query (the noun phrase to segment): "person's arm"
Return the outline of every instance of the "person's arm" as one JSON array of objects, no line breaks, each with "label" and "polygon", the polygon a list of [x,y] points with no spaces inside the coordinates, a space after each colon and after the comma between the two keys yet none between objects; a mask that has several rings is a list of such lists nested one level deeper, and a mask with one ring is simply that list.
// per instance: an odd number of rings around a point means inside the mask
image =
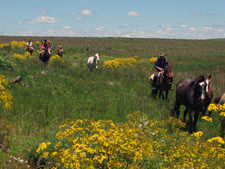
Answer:
[{"label": "person's arm", "polygon": [[158,64],[158,58],[155,62],[155,69],[158,70],[162,71],[163,69],[157,66]]}]

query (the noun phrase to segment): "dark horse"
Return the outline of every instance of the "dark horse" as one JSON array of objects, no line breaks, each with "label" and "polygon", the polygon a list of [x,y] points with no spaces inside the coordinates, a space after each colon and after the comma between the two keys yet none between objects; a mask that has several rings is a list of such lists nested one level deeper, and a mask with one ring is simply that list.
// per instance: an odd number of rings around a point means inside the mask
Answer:
[{"label": "dark horse", "polygon": [[[215,98],[213,102],[216,104],[221,104],[221,105],[225,104],[225,92]],[[225,134],[225,117],[220,117],[220,125],[221,129],[220,132],[220,136],[223,138]]]},{"label": "dark horse", "polygon": [[56,54],[61,57],[63,56],[63,52],[62,48],[57,48],[57,50]]},{"label": "dark horse", "polygon": [[[213,93],[210,82],[211,74],[208,76],[206,76],[206,96],[205,100],[202,101],[202,106],[200,111],[203,116],[207,115],[206,114],[207,109],[209,105],[212,101],[213,95]],[[184,120],[186,123],[187,108],[186,108],[184,112]],[[186,79],[186,81],[190,83],[191,81],[191,79]],[[210,109],[209,112],[209,116],[210,116],[212,112]]]},{"label": "dark horse", "polygon": [[26,50],[27,51],[30,53],[31,56],[33,53],[33,48],[31,48],[31,47],[27,45]]},{"label": "dark horse", "polygon": [[45,63],[47,63],[50,58],[51,55],[49,54],[47,46],[41,53],[39,57],[40,59],[41,60]]},{"label": "dark horse", "polygon": [[172,73],[171,69],[171,65],[167,65],[164,69],[162,73],[161,71],[161,74],[158,80],[158,82],[156,86],[156,90],[152,90],[152,94],[153,98],[157,98],[156,97],[159,90],[159,100],[162,95],[162,97],[163,101],[164,99],[163,91],[167,92],[166,93],[166,95],[165,99],[167,99],[169,90],[170,90],[171,86],[171,78],[173,74]]},{"label": "dark horse", "polygon": [[[180,80],[177,84],[176,95],[176,101],[175,106],[173,110],[173,116],[175,112],[177,116],[178,119],[179,117],[180,112],[179,109],[181,105],[183,105],[187,108],[186,109],[184,113],[184,121],[186,124],[186,120],[185,118],[187,113],[189,113],[190,125],[190,133],[194,132],[193,131],[194,126],[196,126],[198,118],[199,112],[201,111],[202,105],[202,104],[206,98],[206,76],[200,75],[193,80],[185,78]],[[194,118],[194,123],[192,118],[193,114],[193,111],[195,111]]]}]

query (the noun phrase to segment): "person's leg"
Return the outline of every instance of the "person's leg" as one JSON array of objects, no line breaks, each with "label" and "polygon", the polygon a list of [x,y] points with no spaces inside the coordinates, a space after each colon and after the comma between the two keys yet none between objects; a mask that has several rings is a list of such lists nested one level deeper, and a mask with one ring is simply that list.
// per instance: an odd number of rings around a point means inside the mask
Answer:
[{"label": "person's leg", "polygon": [[157,71],[154,75],[154,76],[152,87],[154,88],[151,88],[155,90],[156,88],[158,75],[158,73],[160,72]]}]

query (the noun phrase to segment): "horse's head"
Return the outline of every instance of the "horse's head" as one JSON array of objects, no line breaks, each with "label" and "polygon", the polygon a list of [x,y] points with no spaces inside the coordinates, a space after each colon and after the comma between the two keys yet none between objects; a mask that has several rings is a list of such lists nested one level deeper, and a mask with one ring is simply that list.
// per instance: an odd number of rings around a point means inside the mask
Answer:
[{"label": "horse's head", "polygon": [[164,76],[167,77],[172,77],[172,73],[171,68],[172,65],[166,65],[166,67],[164,69]]},{"label": "horse's head", "polygon": [[208,93],[210,87],[210,83],[211,73],[210,75],[206,77],[206,93]]},{"label": "horse's head", "polygon": [[207,85],[206,80],[206,76],[202,75],[198,75],[200,76],[196,76],[194,83],[195,87],[195,96],[199,97],[200,100],[205,100],[206,96],[206,87]]},{"label": "horse's head", "polygon": [[97,62],[99,62],[99,53],[96,53],[94,57],[95,57]]}]

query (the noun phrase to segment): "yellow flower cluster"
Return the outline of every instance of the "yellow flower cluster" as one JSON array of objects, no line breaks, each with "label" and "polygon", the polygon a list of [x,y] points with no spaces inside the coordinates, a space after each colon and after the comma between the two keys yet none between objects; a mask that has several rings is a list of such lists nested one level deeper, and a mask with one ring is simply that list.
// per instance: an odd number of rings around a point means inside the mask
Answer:
[{"label": "yellow flower cluster", "polygon": [[32,57],[29,52],[25,52],[25,54],[23,55],[15,53],[12,55],[12,57],[17,58],[23,60],[28,60]]},{"label": "yellow flower cluster", "polygon": [[52,56],[49,60],[49,65],[50,65],[54,62],[63,63],[64,62],[60,56],[59,55],[56,55]]},{"label": "yellow flower cluster", "polygon": [[111,60],[105,61],[103,66],[107,68],[116,68],[121,66],[125,67],[127,66],[131,66],[138,61],[134,58],[128,57],[130,58],[117,58],[113,60]]},{"label": "yellow flower cluster", "polygon": [[150,62],[155,63],[155,62],[157,59],[157,57],[152,57],[151,59],[150,57]]},{"label": "yellow flower cluster", "polygon": [[207,121],[212,122],[212,118],[208,116],[204,116],[201,118]]},{"label": "yellow flower cluster", "polygon": [[27,46],[27,43],[24,41],[19,42],[15,41],[12,41],[11,44],[12,48],[19,47],[19,48],[23,48]]},{"label": "yellow flower cluster", "polygon": [[[51,153],[45,150],[47,147],[47,143],[42,143],[37,150],[38,154],[42,150],[43,153],[41,157],[48,155],[57,163],[59,163],[61,167],[70,168],[152,168],[225,168],[224,160],[225,160],[224,150],[220,145],[211,143],[217,141],[222,144],[224,143],[222,139],[218,138],[213,138],[205,143],[201,141],[202,132],[194,133],[191,138],[187,132],[183,132],[178,129],[185,124],[175,118],[170,118],[164,121],[149,121],[146,117],[144,113],[139,112],[135,112],[128,116],[128,121],[124,124],[115,124],[111,121],[99,120],[100,121],[84,120],[79,120],[74,121],[67,119],[58,127],[62,130],[56,134],[56,138],[58,141],[55,147],[55,151]],[[167,130],[168,126],[171,126],[172,132]]]},{"label": "yellow flower cluster", "polygon": [[47,148],[47,146],[51,145],[51,142],[46,142],[48,143],[41,143],[36,151],[36,153],[40,153],[42,149],[43,150]]},{"label": "yellow flower cluster", "polygon": [[225,143],[223,139],[224,138],[219,137],[216,137],[212,138],[206,141],[209,142],[210,142],[210,143],[214,141],[219,142],[217,143],[224,144]]},{"label": "yellow flower cluster", "polygon": [[212,111],[211,110],[217,111],[221,111],[225,110],[225,104],[221,105],[222,104],[215,104],[213,103],[208,106],[208,110]]},{"label": "yellow flower cluster", "polygon": [[2,43],[4,44],[0,44],[0,49],[6,47],[10,46],[8,45],[10,44]]},{"label": "yellow flower cluster", "polygon": [[5,87],[8,83],[8,82],[9,81],[5,80],[5,76],[4,75],[0,75],[0,103],[3,103],[4,104],[4,108],[7,109],[11,109],[12,100],[12,96],[10,91]]},{"label": "yellow flower cluster", "polygon": [[39,46],[41,43],[42,42],[37,41],[36,40],[35,45]]}]

